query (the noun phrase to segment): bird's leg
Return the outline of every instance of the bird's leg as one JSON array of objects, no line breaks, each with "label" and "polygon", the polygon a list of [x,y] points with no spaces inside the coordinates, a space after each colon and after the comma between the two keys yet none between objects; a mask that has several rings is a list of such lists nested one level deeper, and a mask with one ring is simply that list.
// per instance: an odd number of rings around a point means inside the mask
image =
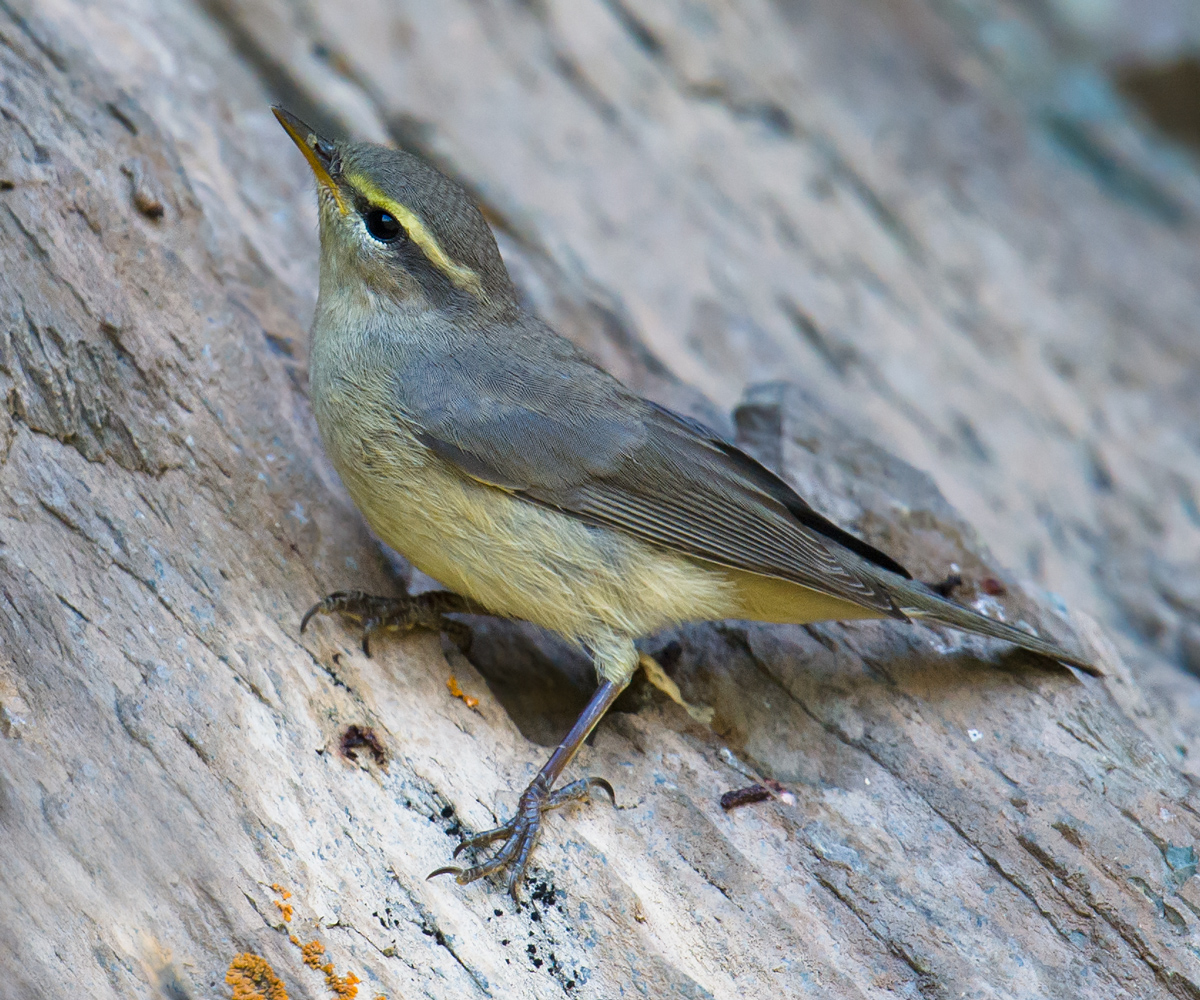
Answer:
[{"label": "bird's leg", "polygon": [[514,818],[503,825],[463,840],[453,853],[456,858],[463,849],[482,847],[497,841],[504,841],[497,853],[485,862],[469,868],[443,867],[431,873],[429,878],[444,874],[455,874],[457,884],[464,885],[508,866],[507,890],[519,902],[518,888],[531,852],[538,837],[543,813],[573,801],[586,800],[592,787],[603,788],[615,802],[615,795],[611,785],[603,778],[589,777],[571,783],[556,791],[553,786],[589,735],[628,683],[627,679],[621,681],[604,680],[569,732],[520,797]]},{"label": "bird's leg", "polygon": [[486,613],[482,608],[467,599],[448,591],[433,591],[411,596],[383,597],[356,591],[340,591],[328,595],[309,609],[301,619],[300,630],[301,634],[315,615],[338,614],[360,623],[362,627],[362,648],[365,655],[370,656],[369,639],[372,633],[380,629],[403,632],[421,629],[445,633],[465,652],[470,646],[471,632],[467,625],[444,616],[457,613]]}]

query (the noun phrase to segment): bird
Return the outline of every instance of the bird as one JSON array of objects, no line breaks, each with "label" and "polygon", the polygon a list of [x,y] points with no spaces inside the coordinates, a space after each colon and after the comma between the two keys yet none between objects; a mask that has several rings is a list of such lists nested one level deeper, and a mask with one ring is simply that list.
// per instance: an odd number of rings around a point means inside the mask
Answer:
[{"label": "bird", "polygon": [[379,538],[447,589],[389,598],[342,590],[323,598],[302,618],[301,632],[315,615],[339,614],[362,623],[364,653],[376,629],[443,631],[460,643],[467,629],[456,613],[483,613],[533,622],[590,651],[599,686],[575,723],[519,798],[510,821],[463,840],[454,852],[500,844],[489,857],[469,867],[444,866],[428,877],[452,874],[460,885],[507,871],[507,890],[515,900],[546,812],[613,786],[594,776],[555,787],[581,746],[642,662],[634,640],[683,622],[734,619],[793,624],[860,619],[926,620],[997,639],[1093,673],[1093,665],[1048,640],[962,607],[914,579],[899,562],[822,516],[778,476],[707,426],[638,395],[521,305],[488,223],[465,190],[417,155],[378,144],[326,139],[280,106],[273,113],[304,156],[316,180],[320,250],[319,286],[308,355],[310,402],[325,450],[356,506]]}]

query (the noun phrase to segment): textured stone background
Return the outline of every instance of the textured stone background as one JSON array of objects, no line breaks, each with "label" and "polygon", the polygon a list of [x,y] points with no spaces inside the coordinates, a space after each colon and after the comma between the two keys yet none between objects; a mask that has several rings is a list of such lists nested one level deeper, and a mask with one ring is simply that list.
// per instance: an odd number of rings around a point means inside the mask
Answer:
[{"label": "textured stone background", "polygon": [[[361,997],[1200,997],[1200,894],[1196,881],[1200,755],[1200,178],[1194,154],[1200,70],[1179,56],[1200,42],[1200,16],[1183,0],[525,0],[335,3],[330,0],[0,0],[0,724],[0,998],[230,997],[225,970],[244,951],[264,956],[296,998],[331,995],[288,938],[321,941],[337,975],[356,974]],[[267,109],[274,99],[327,131],[402,143],[432,158],[477,194],[530,305],[642,392],[718,424],[795,483],[813,503],[935,580],[960,567],[958,597],[1082,644],[1110,674],[1098,682],[951,632],[883,624],[781,628],[732,623],[689,626],[648,640],[690,701],[714,709],[709,727],[639,682],[574,768],[611,778],[622,809],[598,804],[553,818],[535,860],[532,904],[517,910],[489,884],[425,883],[457,839],[502,817],[591,687],[586,662],[524,627],[480,621],[470,664],[428,635],[376,642],[373,660],[334,622],[297,636],[299,612],[331,588],[396,589],[407,574],[372,541],[323,460],[305,398],[306,331],[316,283],[315,211],[308,172]],[[785,786],[788,798],[722,812],[720,794],[746,784],[723,749]],[[348,726],[373,727],[384,755],[340,750]],[[451,673],[478,707],[450,697]]]}]

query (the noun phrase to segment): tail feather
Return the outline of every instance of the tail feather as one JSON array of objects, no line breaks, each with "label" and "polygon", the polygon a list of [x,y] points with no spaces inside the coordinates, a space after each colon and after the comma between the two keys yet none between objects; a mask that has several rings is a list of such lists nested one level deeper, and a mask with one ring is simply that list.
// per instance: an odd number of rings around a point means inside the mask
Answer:
[{"label": "tail feather", "polygon": [[902,587],[889,580],[889,589],[897,606],[909,617],[929,619],[961,630],[1007,641],[1025,649],[1071,665],[1095,676],[1102,676],[1102,672],[1094,665],[1063,649],[1054,643],[1031,634],[1013,626],[994,620],[924,589],[919,585],[905,580]]}]

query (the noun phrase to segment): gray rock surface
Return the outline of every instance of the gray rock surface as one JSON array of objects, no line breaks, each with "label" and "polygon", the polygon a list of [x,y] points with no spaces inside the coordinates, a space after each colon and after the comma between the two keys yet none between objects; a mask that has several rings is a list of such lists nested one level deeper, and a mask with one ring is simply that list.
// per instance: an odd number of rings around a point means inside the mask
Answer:
[{"label": "gray rock surface", "polygon": [[[295,997],[324,997],[352,971],[360,997],[1200,997],[1200,896],[1196,887],[1200,592],[1199,174],[1114,94],[1098,59],[1149,44],[1115,17],[1101,40],[1088,3],[584,0],[329,3],[325,0],[0,0],[0,628],[0,998],[230,997],[225,975],[239,954],[261,955]],[[948,631],[882,623],[785,628],[738,622],[692,625],[647,640],[689,703],[713,709],[707,726],[640,680],[575,765],[613,780],[621,809],[596,804],[554,817],[536,854],[531,903],[517,910],[493,886],[424,881],[465,830],[502,818],[590,688],[585,661],[527,626],[479,621],[471,664],[430,635],[379,641],[370,660],[335,622],[297,635],[299,612],[332,588],[397,589],[408,573],[373,542],[324,461],[305,399],[305,350],[317,266],[311,179],[267,109],[275,99],[325,129],[408,144],[468,184],[490,214],[521,290],[535,309],[641,391],[723,427],[836,519],[955,595],[1082,646],[1108,671],[1099,681]],[[748,784],[746,769],[776,783],[776,798],[725,812],[721,794]]]}]

